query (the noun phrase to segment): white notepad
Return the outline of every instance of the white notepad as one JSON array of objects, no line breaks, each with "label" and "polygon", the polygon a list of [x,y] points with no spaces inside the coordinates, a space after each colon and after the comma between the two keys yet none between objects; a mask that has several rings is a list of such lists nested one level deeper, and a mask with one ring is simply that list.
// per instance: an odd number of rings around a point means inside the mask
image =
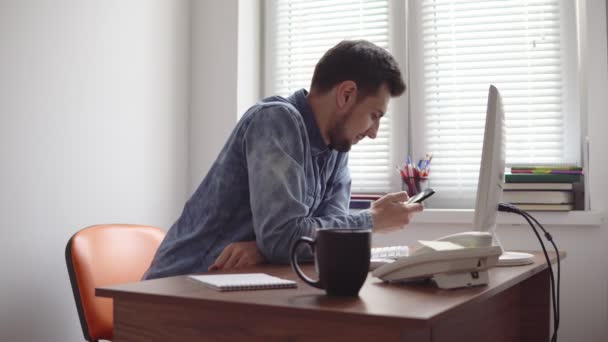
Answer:
[{"label": "white notepad", "polygon": [[246,274],[236,274],[214,275],[194,275],[188,276],[191,278],[202,283],[207,286],[220,291],[260,290],[265,289],[296,288],[298,284],[294,281],[280,278],[261,273],[250,273]]}]

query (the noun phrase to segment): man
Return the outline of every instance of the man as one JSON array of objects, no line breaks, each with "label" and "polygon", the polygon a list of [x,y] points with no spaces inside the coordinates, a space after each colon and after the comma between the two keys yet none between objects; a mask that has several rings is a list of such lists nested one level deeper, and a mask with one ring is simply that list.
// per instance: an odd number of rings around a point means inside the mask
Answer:
[{"label": "man", "polygon": [[185,206],[181,215],[169,231],[144,278],[148,279],[220,269],[230,269],[263,262],[288,263],[290,246],[301,236],[314,236],[316,228],[372,228],[377,231],[408,224],[411,214],[423,210],[420,204],[404,205],[408,197],[405,192],[389,194],[374,202],[369,210],[353,214],[348,213],[351,180],[347,164],[347,153],[351,147],[365,137],[374,139],[391,97],[399,96],[406,90],[397,63],[388,52],[366,41],[343,41],[328,51],[316,65],[309,93],[302,89],[287,98],[273,97],[262,100],[247,111],[237,125],[205,178]]}]

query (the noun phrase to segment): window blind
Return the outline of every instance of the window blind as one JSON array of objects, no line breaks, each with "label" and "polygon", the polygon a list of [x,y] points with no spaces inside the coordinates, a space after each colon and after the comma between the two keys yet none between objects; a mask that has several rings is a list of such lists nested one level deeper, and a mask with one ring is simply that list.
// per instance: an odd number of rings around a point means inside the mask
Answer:
[{"label": "window blind", "polygon": [[489,84],[495,84],[502,94],[506,119],[506,163],[564,163],[564,148],[566,133],[563,100],[563,65],[562,56],[561,14],[559,0],[495,1],[475,1],[423,0],[415,9],[422,50],[411,52],[423,60],[423,98],[412,100],[422,102],[424,111],[424,150],[433,152],[432,169],[430,183],[437,192],[438,203],[450,203],[452,207],[458,207],[456,199],[461,200],[464,207],[471,207],[477,187]]},{"label": "window blind", "polygon": [[[389,25],[388,0],[350,0],[328,1],[293,0],[279,0],[266,3],[271,7],[267,10],[268,18],[266,29],[266,91],[269,95],[274,94],[286,96],[301,88],[309,89],[315,65],[326,51],[344,39],[366,39],[383,48],[389,49]],[[352,148],[349,154],[349,167],[351,172],[353,193],[369,193],[388,192],[390,187],[391,168],[389,167],[390,113],[386,113],[382,120],[376,140],[364,139]]]}]

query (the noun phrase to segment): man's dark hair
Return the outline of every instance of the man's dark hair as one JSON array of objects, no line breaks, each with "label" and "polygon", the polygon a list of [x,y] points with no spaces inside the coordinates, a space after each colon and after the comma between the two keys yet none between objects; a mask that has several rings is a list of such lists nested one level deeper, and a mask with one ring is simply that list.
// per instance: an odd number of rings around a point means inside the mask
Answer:
[{"label": "man's dark hair", "polygon": [[370,95],[375,95],[383,84],[387,85],[392,97],[400,96],[404,92],[406,87],[397,63],[388,51],[368,41],[362,40],[344,40],[326,52],[316,65],[311,84],[311,88],[324,94],[336,85],[344,81],[350,80],[355,82],[362,97]]}]

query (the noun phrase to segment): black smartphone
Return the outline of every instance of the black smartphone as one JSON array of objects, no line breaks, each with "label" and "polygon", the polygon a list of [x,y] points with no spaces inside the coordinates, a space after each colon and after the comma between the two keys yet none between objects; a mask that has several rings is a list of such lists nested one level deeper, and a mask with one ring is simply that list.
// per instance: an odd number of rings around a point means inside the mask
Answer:
[{"label": "black smartphone", "polygon": [[409,198],[409,200],[405,203],[408,204],[415,203],[419,203],[423,201],[427,198],[431,196],[435,193],[433,189],[429,188],[428,188],[421,192],[420,192],[413,196]]}]

